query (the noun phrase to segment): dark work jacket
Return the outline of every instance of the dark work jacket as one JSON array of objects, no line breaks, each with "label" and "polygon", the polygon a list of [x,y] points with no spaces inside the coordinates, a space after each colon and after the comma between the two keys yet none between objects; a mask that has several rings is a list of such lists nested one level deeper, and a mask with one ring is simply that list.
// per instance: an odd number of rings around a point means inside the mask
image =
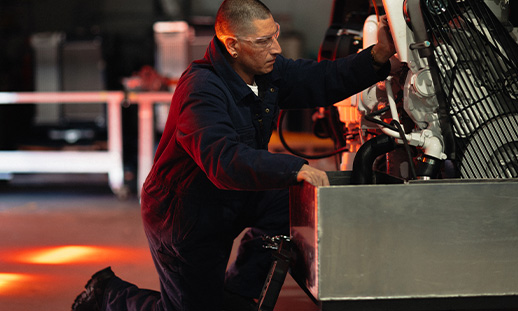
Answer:
[{"label": "dark work jacket", "polygon": [[169,197],[179,196],[186,192],[203,197],[208,201],[214,202],[225,197],[228,190],[261,190],[285,188],[296,183],[296,175],[306,161],[291,155],[269,153],[267,148],[270,137],[275,126],[280,109],[329,106],[362,90],[385,78],[391,69],[389,64],[377,72],[373,69],[370,48],[349,57],[333,61],[293,60],[278,56],[272,72],[256,78],[260,96],[256,96],[225,59],[226,50],[215,36],[209,46],[203,59],[193,62],[182,75],[173,96],[169,114],[164,131],[157,150],[152,169],[144,185],[144,191],[160,200],[167,191]]}]

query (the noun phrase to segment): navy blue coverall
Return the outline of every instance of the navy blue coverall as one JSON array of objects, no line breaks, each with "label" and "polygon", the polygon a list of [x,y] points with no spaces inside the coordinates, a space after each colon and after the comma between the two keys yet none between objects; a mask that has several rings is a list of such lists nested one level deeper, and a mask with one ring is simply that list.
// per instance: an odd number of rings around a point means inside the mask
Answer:
[{"label": "navy blue coverall", "polygon": [[[268,153],[267,148],[280,109],[329,106],[360,91],[385,78],[391,69],[388,64],[376,72],[373,67],[369,49],[352,56],[334,61],[290,60],[278,55],[272,72],[255,78],[260,91],[257,97],[224,58],[226,50],[216,37],[210,44],[203,59],[193,62],[182,76],[174,93],[166,126],[158,147],[152,169],[143,187],[141,201],[143,220],[151,251],[160,279],[161,293],[141,289],[117,278],[109,284],[105,297],[105,304],[108,310],[221,310],[223,288],[247,297],[258,297],[271,263],[271,254],[261,247],[263,235],[289,235],[289,222],[288,187],[295,184],[298,171],[306,161],[291,155]],[[233,240],[246,228],[251,228],[242,240],[236,262],[226,271]]]}]

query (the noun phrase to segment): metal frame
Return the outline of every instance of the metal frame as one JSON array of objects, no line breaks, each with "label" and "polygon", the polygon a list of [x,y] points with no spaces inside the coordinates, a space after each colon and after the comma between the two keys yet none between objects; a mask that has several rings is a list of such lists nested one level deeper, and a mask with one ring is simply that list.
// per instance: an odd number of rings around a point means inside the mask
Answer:
[{"label": "metal frame", "polygon": [[130,93],[128,97],[128,102],[136,102],[139,106],[139,110],[138,114],[139,122],[138,164],[137,183],[137,190],[140,195],[141,188],[152,166],[155,152],[155,145],[153,123],[154,125],[154,114],[153,107],[155,103],[164,102],[170,103],[172,97],[172,93],[166,92],[161,92],[153,93]]},{"label": "metal frame", "polygon": [[0,174],[7,175],[15,173],[107,173],[112,191],[118,196],[125,197],[128,191],[124,185],[124,177],[122,155],[122,137],[121,104],[125,99],[139,105],[139,113],[138,182],[139,189],[151,167],[154,153],[153,106],[154,102],[170,102],[173,93],[167,92],[131,93],[127,94],[121,91],[101,92],[36,92],[0,93],[0,104],[59,103],[107,103],[108,119],[108,150],[104,151],[0,151]]}]

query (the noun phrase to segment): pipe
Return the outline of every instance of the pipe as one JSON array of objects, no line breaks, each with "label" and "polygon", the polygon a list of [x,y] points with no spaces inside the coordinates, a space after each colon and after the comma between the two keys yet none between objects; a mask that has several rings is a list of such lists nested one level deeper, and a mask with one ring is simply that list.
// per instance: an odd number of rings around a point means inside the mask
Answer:
[{"label": "pipe", "polygon": [[433,179],[437,178],[443,161],[437,158],[430,156],[423,156],[418,160],[417,165],[417,178],[421,180],[426,180]]},{"label": "pipe", "polygon": [[353,169],[351,177],[351,184],[373,184],[373,164],[376,158],[381,155],[389,152],[395,149],[397,145],[393,138],[386,135],[380,135],[369,140],[362,145],[356,155],[353,164]]},{"label": "pipe", "polygon": [[385,81],[385,86],[390,109],[391,113],[392,119],[398,122],[400,121],[399,118],[392,88],[392,84],[391,83],[392,77],[388,77]]},{"label": "pipe", "polygon": [[379,27],[378,24],[377,16],[375,15],[370,15],[366,20],[364,24],[363,31],[363,49],[366,49],[372,45],[376,44],[377,42],[377,36]]}]

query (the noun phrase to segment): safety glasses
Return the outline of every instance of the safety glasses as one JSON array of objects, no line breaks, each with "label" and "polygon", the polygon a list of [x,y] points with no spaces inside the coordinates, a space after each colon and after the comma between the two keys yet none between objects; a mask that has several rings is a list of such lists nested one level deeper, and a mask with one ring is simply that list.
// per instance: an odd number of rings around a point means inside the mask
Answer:
[{"label": "safety glasses", "polygon": [[270,35],[255,38],[249,37],[235,37],[239,40],[245,41],[250,43],[254,46],[259,49],[268,49],[272,46],[274,39],[278,39],[278,38],[280,34],[280,25],[277,23],[275,23],[277,27],[277,31],[274,33]]}]

